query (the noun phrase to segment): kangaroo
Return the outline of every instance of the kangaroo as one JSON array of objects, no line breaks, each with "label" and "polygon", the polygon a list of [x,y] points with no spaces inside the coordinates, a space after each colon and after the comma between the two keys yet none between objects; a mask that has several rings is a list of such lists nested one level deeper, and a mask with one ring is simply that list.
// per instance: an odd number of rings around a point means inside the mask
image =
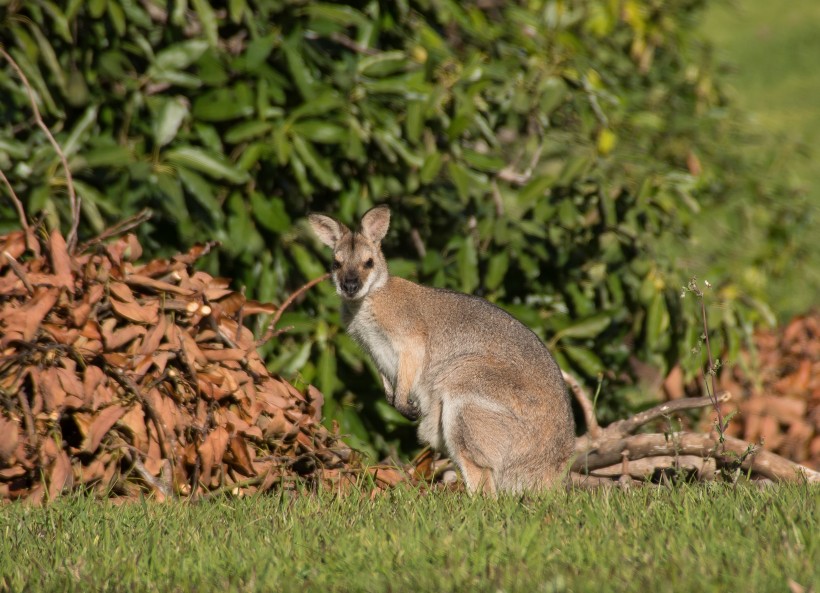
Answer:
[{"label": "kangaroo", "polygon": [[383,205],[370,209],[361,219],[361,229],[355,233],[329,215],[309,214],[309,223],[319,240],[333,249],[332,278],[342,302],[342,320],[348,332],[372,358],[381,375],[388,402],[408,419],[419,420],[418,439],[438,450],[447,452],[458,468],[470,493],[522,492],[545,489],[559,482],[574,448],[575,429],[568,393],[559,367],[539,338],[515,318],[482,298],[448,290],[428,287],[390,275],[380,244],[387,233],[390,220],[390,209]]}]

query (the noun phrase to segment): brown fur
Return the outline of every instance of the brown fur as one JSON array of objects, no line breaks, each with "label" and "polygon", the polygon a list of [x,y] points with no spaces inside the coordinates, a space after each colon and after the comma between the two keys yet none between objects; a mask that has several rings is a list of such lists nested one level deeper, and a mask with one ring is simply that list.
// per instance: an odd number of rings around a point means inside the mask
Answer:
[{"label": "brown fur", "polygon": [[389,225],[389,210],[383,206],[370,210],[362,219],[362,232],[353,233],[342,224],[324,215],[310,215],[310,222],[319,239],[334,249],[334,281],[343,300],[342,316],[350,334],[370,354],[381,373],[388,401],[407,417],[420,420],[419,437],[425,443],[448,452],[461,471],[469,492],[483,492],[539,490],[553,485],[561,477],[574,447],[574,426],[568,394],[558,365],[535,334],[507,313],[483,299],[451,291],[426,287],[389,275],[380,245]]}]

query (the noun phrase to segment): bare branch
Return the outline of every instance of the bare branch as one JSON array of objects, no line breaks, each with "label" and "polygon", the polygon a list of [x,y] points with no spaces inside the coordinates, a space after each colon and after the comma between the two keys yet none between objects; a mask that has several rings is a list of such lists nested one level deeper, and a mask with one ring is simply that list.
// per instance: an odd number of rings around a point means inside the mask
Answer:
[{"label": "bare branch", "polygon": [[13,188],[10,182],[2,170],[0,170],[0,176],[7,187],[10,194],[10,197],[17,212],[20,222],[25,233],[26,239],[28,242],[29,232],[29,227],[24,209],[20,200]]},{"label": "bare branch", "polygon": [[688,469],[697,471],[700,476],[713,475],[716,468],[715,459],[689,455],[671,456],[662,455],[630,460],[625,470],[623,462],[606,467],[590,470],[590,475],[598,477],[616,478],[622,475],[628,475],[636,479],[644,479],[658,470],[671,469]]},{"label": "bare branch", "polygon": [[275,327],[284,312],[293,302],[297,298],[302,294],[317,284],[330,277],[330,272],[325,274],[306,283],[289,296],[283,303],[276,312],[265,333],[261,339],[257,341],[257,347],[264,344],[274,336],[275,331]]},{"label": "bare branch", "polygon": [[106,240],[110,238],[124,233],[138,226],[152,217],[152,212],[148,209],[144,209],[135,215],[118,223],[102,232],[101,234],[94,238],[81,244],[76,250],[80,253],[85,251],[90,247]]},{"label": "bare branch", "polygon": [[601,433],[601,429],[596,418],[592,402],[576,378],[572,375],[562,370],[562,374],[565,381],[570,387],[582,409],[589,436],[594,439],[599,437]]},{"label": "bare branch", "polygon": [[751,454],[746,454],[748,447],[747,442],[727,436],[722,444],[710,435],[695,433],[676,433],[672,435],[656,434],[641,434],[604,442],[597,447],[578,456],[571,469],[582,473],[621,463],[623,451],[628,450],[630,460],[657,456],[680,455],[693,455],[703,457],[713,457],[719,466],[730,466],[739,460],[741,469],[749,470],[775,481],[793,482],[803,480],[813,483],[820,483],[820,473],[790,461],[770,451],[758,450]]},{"label": "bare branch", "polygon": [[65,170],[67,187],[69,195],[72,220],[70,231],[67,236],[67,244],[70,252],[76,245],[80,216],[80,202],[75,190],[72,175],[64,153],[44,121],[37,105],[35,94],[27,78],[17,63],[4,48],[0,45],[0,54],[7,60],[23,83],[26,88],[33,111],[36,122],[46,135],[60,159]]},{"label": "bare branch", "polygon": [[[607,437],[628,435],[641,426],[653,420],[681,411],[706,407],[713,404],[713,399],[708,397],[685,398],[661,404],[637,414],[624,420],[617,421],[606,427]],[[716,398],[718,402],[728,402],[731,398],[731,393],[722,391]]]},{"label": "bare branch", "polygon": [[4,251],[3,254],[6,260],[10,266],[14,274],[19,278],[30,295],[34,295],[34,288],[29,280],[25,271],[23,268],[17,261],[8,251]]},{"label": "bare branch", "polygon": [[537,147],[531,158],[529,165],[525,171],[521,172],[516,171],[512,163],[497,173],[497,178],[512,184],[522,186],[529,182],[532,176],[533,172],[541,157],[543,150],[543,143]]}]

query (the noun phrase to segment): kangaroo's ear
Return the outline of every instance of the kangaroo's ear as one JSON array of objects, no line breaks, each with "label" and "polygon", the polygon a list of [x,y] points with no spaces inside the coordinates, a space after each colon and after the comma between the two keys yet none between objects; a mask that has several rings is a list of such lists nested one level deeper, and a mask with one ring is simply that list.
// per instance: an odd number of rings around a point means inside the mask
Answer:
[{"label": "kangaroo's ear", "polygon": [[390,211],[388,206],[384,205],[380,205],[373,208],[366,212],[361,221],[362,233],[370,240],[376,243],[380,243],[387,233],[389,227],[390,217]]},{"label": "kangaroo's ear", "polygon": [[346,226],[334,219],[328,216],[320,214],[309,214],[308,219],[313,231],[322,243],[334,249],[336,245],[345,233],[349,232]]}]

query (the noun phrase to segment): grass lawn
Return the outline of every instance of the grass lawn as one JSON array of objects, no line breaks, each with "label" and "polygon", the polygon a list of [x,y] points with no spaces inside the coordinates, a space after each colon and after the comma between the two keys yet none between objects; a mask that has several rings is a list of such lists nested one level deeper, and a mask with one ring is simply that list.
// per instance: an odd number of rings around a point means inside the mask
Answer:
[{"label": "grass lawn", "polygon": [[116,505],[74,496],[41,509],[7,504],[0,513],[0,590],[9,591],[323,591],[789,591],[789,581],[820,591],[820,489],[806,486],[779,486],[764,490],[715,484],[670,488],[588,492],[555,493],[536,498],[488,500],[443,491],[423,496],[411,489],[398,489],[378,496],[274,495],[241,500],[223,499],[192,504],[139,502]]}]

